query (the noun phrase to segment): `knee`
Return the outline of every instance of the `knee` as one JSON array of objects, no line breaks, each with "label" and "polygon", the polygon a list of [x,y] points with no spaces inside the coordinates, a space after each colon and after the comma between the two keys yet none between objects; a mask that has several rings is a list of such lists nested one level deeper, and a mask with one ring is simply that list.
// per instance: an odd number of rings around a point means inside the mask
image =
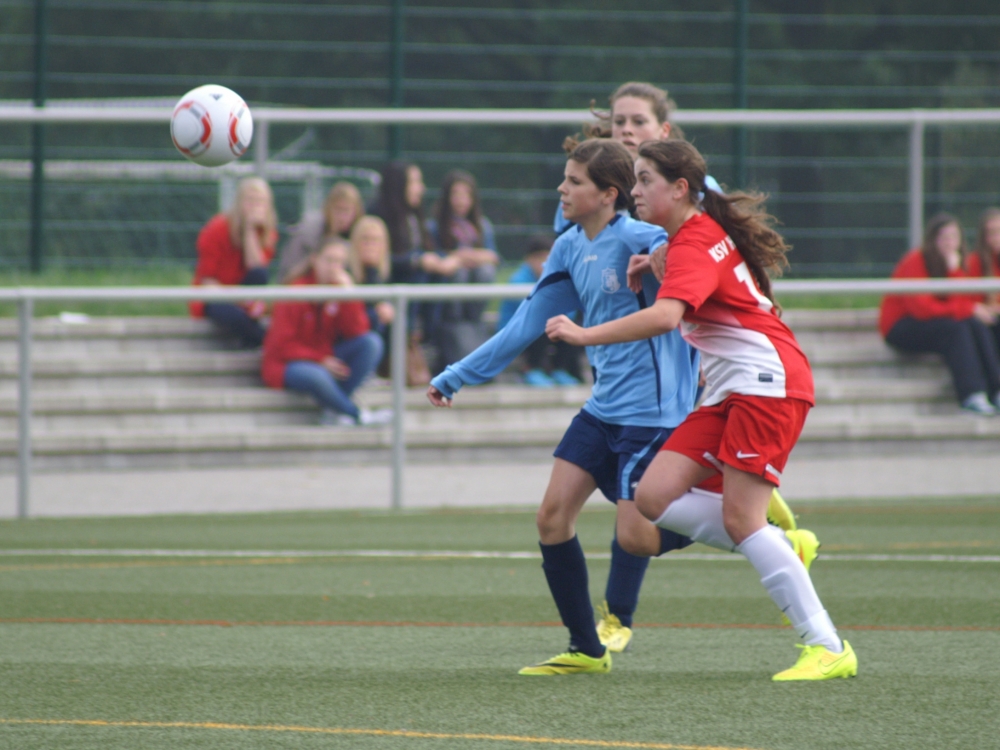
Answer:
[{"label": "knee", "polygon": [[761,527],[760,520],[735,504],[723,503],[723,525],[728,535],[737,546]]},{"label": "knee", "polygon": [[544,543],[554,543],[558,541],[564,541],[571,536],[570,531],[572,524],[565,510],[558,505],[543,502],[536,515],[536,523],[540,539]]},{"label": "knee", "polygon": [[682,495],[688,489],[671,486],[657,486],[650,482],[640,481],[635,493],[635,499],[636,509],[648,520],[654,522],[662,516],[669,504]]},{"label": "knee", "polygon": [[370,331],[363,335],[362,339],[366,354],[376,363],[380,362],[384,353],[384,343],[381,336],[376,332]]},{"label": "knee", "polygon": [[651,556],[659,550],[649,550],[648,537],[641,534],[634,526],[626,524],[620,524],[616,526],[616,538],[618,543],[621,548],[630,554],[638,556]]}]

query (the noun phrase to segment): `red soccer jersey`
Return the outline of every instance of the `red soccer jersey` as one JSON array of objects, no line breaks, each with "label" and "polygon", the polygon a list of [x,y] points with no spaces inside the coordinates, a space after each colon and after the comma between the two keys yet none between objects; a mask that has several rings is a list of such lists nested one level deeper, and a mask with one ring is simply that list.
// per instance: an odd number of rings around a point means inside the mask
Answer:
[{"label": "red soccer jersey", "polygon": [[[976,302],[982,299],[981,296],[966,294],[936,295],[927,294],[916,294],[912,295],[886,295],[883,299],[880,310],[879,327],[881,333],[884,338],[898,321],[907,317],[919,320],[928,320],[936,318],[949,318],[955,320],[965,320],[972,316]],[[897,264],[892,274],[891,278],[930,278],[921,250],[917,248],[908,252]],[[948,271],[948,278],[963,278],[968,275],[963,269]]]},{"label": "red soccer jersey", "polygon": [[[287,364],[292,361],[303,360],[318,362],[333,354],[333,348],[338,340],[360,336],[371,329],[364,302],[358,301],[329,301],[325,303],[304,301],[275,302],[271,323],[264,341],[261,366],[262,378],[267,385],[274,388],[282,388],[284,384],[284,375]],[[315,283],[313,276],[309,275],[297,281],[294,285],[307,285]]]},{"label": "red soccer jersey", "polygon": [[721,404],[731,393],[778,398],[797,398],[814,405],[813,380],[809,363],[790,330],[778,317],[770,300],[761,292],[735,244],[720,225],[705,212],[686,221],[669,241],[665,276],[657,297],[678,299],[689,305],[681,323],[681,333],[686,341],[701,352],[706,384],[703,405]]},{"label": "red soccer jersey", "polygon": [[[230,234],[227,214],[217,214],[205,225],[199,234],[196,243],[198,258],[193,281],[193,285],[200,285],[205,278],[214,279],[223,285],[239,285],[247,274],[242,249],[233,244]],[[204,317],[204,302],[194,301],[189,304],[191,314],[195,317]],[[266,263],[274,256],[276,236],[263,249],[263,255]]]}]

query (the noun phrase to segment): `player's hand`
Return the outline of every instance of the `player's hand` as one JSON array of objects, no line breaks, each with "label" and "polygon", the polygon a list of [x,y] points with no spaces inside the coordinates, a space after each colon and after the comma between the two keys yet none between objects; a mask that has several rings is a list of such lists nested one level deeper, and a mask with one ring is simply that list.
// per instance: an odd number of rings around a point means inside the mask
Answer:
[{"label": "player's hand", "polygon": [[549,319],[546,324],[545,333],[552,341],[564,341],[572,345],[579,346],[586,345],[585,338],[586,333],[585,329],[577,325],[568,317],[564,315],[560,315]]},{"label": "player's hand", "polygon": [[642,276],[651,272],[650,265],[650,260],[648,255],[633,255],[630,259],[627,271],[627,284],[630,290],[637,294],[643,292]]},{"label": "player's hand", "polygon": [[351,375],[351,368],[343,361],[333,356],[327,356],[320,363],[333,377],[339,380],[345,380]]},{"label": "player's hand", "polygon": [[662,282],[665,274],[665,261],[668,245],[664,244],[659,247],[649,256],[650,260],[650,268],[658,282]]},{"label": "player's hand", "polygon": [[452,399],[445,397],[438,389],[431,385],[428,387],[427,394],[428,399],[433,406],[440,408],[450,408],[452,405]]}]

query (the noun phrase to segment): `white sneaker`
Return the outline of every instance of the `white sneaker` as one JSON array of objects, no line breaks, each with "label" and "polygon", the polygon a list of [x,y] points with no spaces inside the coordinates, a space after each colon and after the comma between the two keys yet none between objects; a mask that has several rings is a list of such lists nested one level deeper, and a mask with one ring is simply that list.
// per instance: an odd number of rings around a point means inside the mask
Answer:
[{"label": "white sneaker", "polygon": [[362,407],[359,413],[359,417],[357,423],[362,426],[380,426],[390,424],[393,420],[393,409],[382,409],[372,410]]},{"label": "white sneaker", "polygon": [[967,397],[961,404],[962,408],[977,414],[985,416],[992,416],[997,413],[996,409],[990,402],[984,392],[976,392]]}]

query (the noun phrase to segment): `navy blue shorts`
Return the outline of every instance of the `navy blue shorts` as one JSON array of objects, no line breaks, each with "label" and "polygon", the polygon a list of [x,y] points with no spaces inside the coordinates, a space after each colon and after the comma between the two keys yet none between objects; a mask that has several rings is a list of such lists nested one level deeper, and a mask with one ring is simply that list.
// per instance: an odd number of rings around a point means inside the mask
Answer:
[{"label": "navy blue shorts", "polygon": [[616,503],[620,499],[634,500],[635,489],[644,472],[673,430],[669,428],[626,426],[605,423],[582,409],[574,418],[555,451],[554,456],[574,464],[591,474],[600,490],[609,501]]}]

